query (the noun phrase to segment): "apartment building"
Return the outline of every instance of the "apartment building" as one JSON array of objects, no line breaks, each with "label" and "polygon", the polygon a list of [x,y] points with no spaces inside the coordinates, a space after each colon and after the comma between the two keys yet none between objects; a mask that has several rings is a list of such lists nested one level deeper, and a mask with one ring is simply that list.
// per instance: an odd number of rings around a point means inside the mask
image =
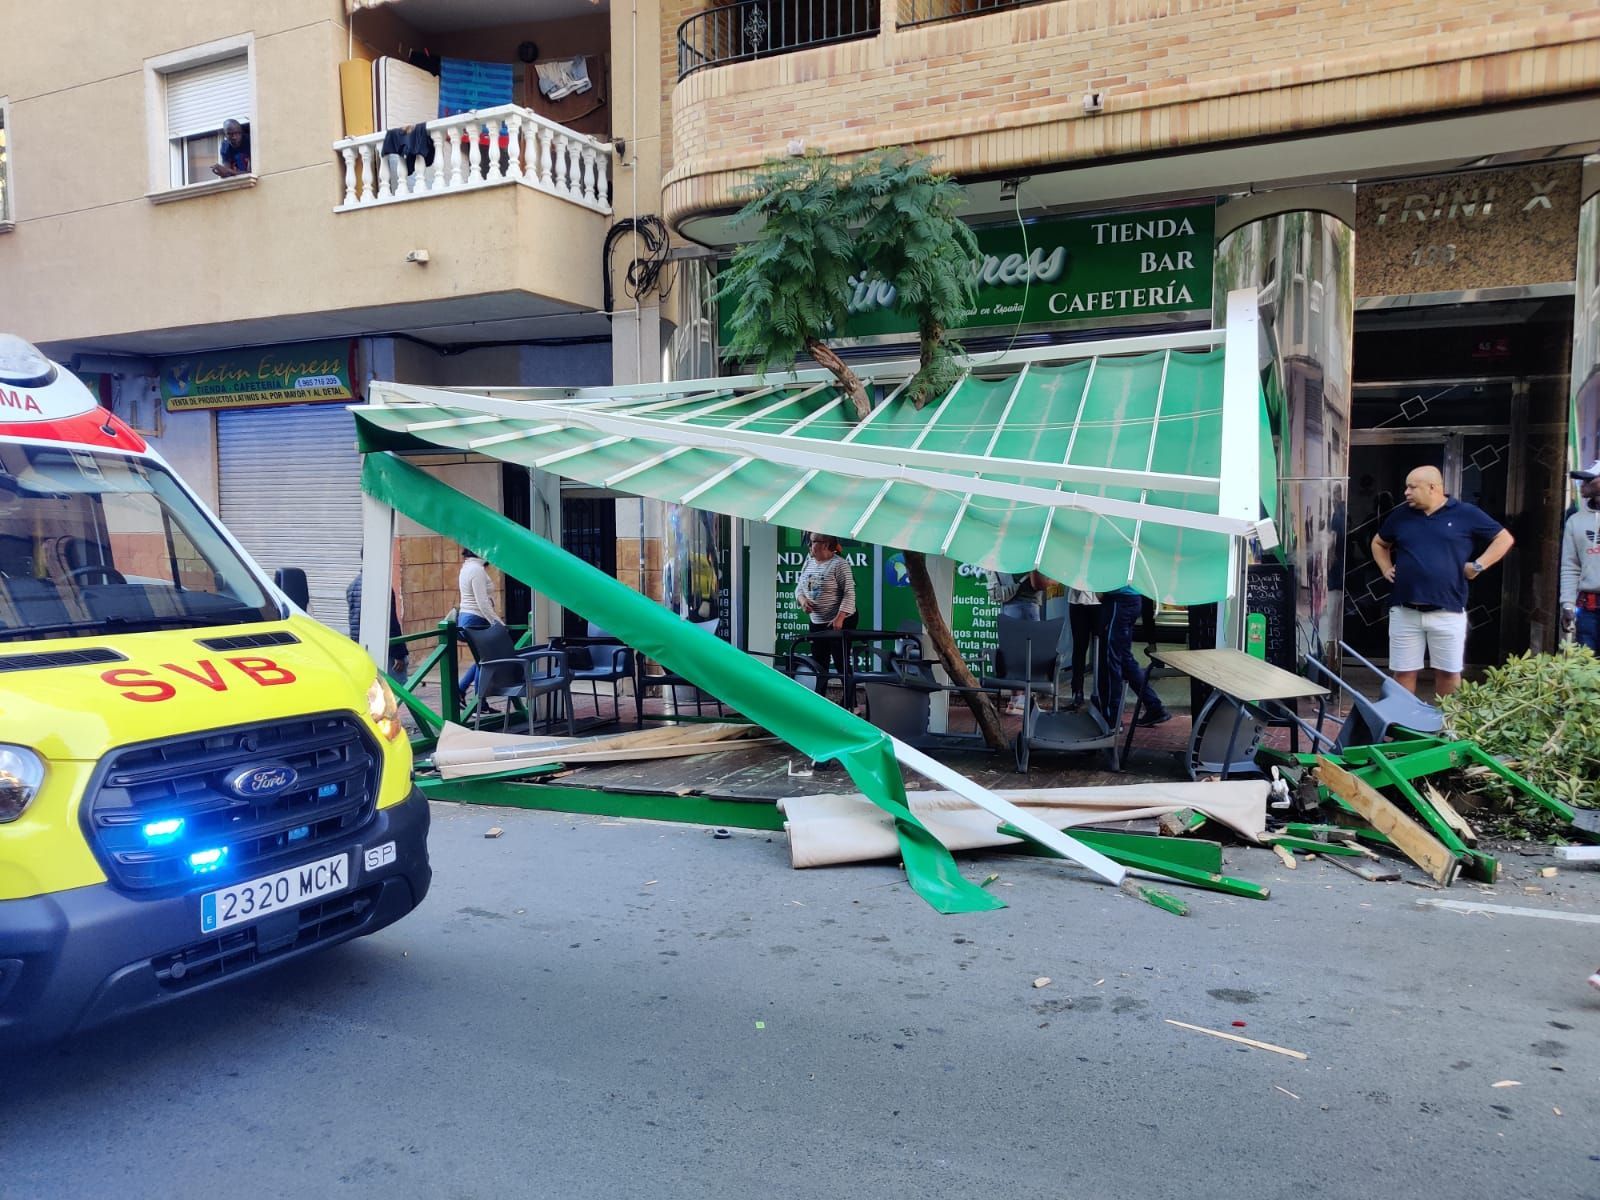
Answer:
[{"label": "apartment building", "polygon": [[[1235,287],[1258,288],[1266,328],[1261,364],[1278,440],[1281,530],[1294,579],[1292,604],[1302,652],[1345,638],[1364,651],[1385,652],[1386,591],[1367,549],[1380,514],[1398,500],[1406,471],[1427,461],[1443,469],[1451,491],[1505,518],[1519,541],[1503,572],[1475,588],[1468,659],[1482,663],[1555,640],[1556,530],[1570,498],[1565,469],[1600,454],[1600,14],[1585,0],[1511,5],[1475,0],[1079,0],[743,0],[706,7],[688,0],[663,7],[660,52],[671,116],[661,210],[675,233],[717,257],[747,235],[731,222],[734,186],[764,159],[805,151],[847,155],[886,145],[932,151],[964,183],[983,255],[977,307],[963,337],[985,348],[1209,325]],[[713,362],[718,317],[703,281],[680,284],[683,344],[699,368]],[[880,357],[910,334],[872,304],[869,288],[848,335],[857,355]]]},{"label": "apartment building", "polygon": [[[359,569],[361,505],[353,424],[344,408],[375,378],[448,385],[599,384],[659,375],[660,335],[656,298],[608,294],[605,252],[622,275],[635,244],[607,245],[616,224],[658,210],[661,87],[654,15],[614,11],[607,0],[220,0],[87,3],[0,7],[0,328],[27,337],[86,377],[193,482],[263,564],[307,569],[314,615],[343,630],[345,587]],[[565,538],[613,569],[632,509],[598,501],[483,458],[436,456],[431,466],[458,487],[552,536]],[[408,630],[427,628],[454,602],[459,550],[415,526],[401,528]],[[507,585],[512,618],[528,613],[528,589]]]}]

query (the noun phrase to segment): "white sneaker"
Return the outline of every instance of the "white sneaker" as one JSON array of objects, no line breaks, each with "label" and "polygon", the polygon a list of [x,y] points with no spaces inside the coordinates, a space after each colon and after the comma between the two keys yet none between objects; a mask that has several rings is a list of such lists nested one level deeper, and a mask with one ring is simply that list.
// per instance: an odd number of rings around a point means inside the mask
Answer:
[{"label": "white sneaker", "polygon": [[1598,968],[1587,979],[1588,984],[1596,989],[1600,989],[1600,968]]}]

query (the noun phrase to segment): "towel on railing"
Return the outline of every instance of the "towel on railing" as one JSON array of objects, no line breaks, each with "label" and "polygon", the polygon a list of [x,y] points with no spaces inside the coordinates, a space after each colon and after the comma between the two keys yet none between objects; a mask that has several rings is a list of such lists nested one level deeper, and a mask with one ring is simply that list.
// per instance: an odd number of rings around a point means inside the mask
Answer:
[{"label": "towel on railing", "polygon": [[426,166],[432,166],[435,157],[433,141],[424,123],[388,129],[380,152],[385,156],[397,155],[404,157],[407,174],[413,171],[416,157],[421,156]]},{"label": "towel on railing", "polygon": [[583,93],[591,88],[585,58],[579,56],[570,58],[534,63],[540,91],[548,100],[561,100],[570,95]]}]

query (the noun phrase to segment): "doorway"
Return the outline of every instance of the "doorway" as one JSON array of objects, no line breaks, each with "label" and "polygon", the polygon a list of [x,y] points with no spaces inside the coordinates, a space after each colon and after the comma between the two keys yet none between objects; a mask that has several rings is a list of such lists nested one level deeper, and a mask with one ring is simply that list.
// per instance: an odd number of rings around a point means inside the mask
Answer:
[{"label": "doorway", "polygon": [[1559,627],[1557,603],[1560,528],[1565,506],[1565,446],[1572,321],[1572,298],[1556,294],[1501,300],[1460,295],[1457,301],[1414,305],[1382,300],[1358,302],[1351,409],[1344,638],[1364,656],[1386,663],[1389,587],[1373,564],[1369,545],[1387,511],[1403,501],[1404,477],[1419,464],[1439,467],[1449,494],[1477,505],[1506,526],[1517,540],[1512,552],[1484,578],[1469,585],[1468,667],[1495,666],[1517,652],[1553,649]]},{"label": "doorway", "polygon": [[[563,549],[614,578],[617,574],[616,553],[616,501],[610,496],[577,497],[563,495],[561,502],[561,543]],[[569,609],[563,609],[563,635],[572,638],[588,636],[587,620]]]}]

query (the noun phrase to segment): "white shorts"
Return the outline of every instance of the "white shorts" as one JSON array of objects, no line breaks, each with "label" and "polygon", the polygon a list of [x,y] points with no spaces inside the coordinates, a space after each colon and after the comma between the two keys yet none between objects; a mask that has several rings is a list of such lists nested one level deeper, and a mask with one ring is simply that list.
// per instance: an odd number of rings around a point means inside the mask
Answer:
[{"label": "white shorts", "polygon": [[1424,612],[1397,606],[1390,609],[1389,626],[1389,669],[1394,672],[1410,672],[1423,669],[1425,650],[1428,662],[1435,671],[1458,674],[1463,670],[1467,623],[1465,612],[1435,611]]}]

